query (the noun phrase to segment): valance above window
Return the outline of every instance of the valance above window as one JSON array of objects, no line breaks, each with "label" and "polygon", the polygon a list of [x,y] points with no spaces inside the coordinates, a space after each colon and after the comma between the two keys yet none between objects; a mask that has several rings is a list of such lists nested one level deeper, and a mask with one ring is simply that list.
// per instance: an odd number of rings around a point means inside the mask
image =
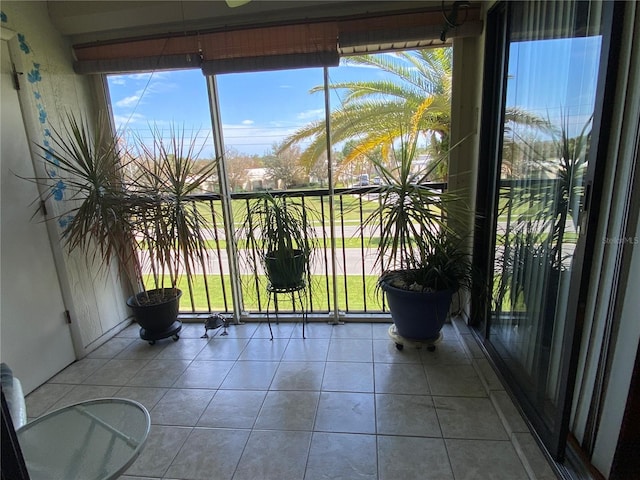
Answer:
[{"label": "valance above window", "polygon": [[478,35],[483,31],[479,6],[470,6],[458,27],[448,28],[446,41],[441,39],[445,21],[442,12],[426,11],[371,17],[282,25],[247,27],[238,29],[203,32],[190,32],[159,37],[74,45],[75,62],[74,68],[77,73],[116,73],[171,69],[202,68],[205,74],[213,74],[337,65],[340,55],[356,54],[388,50],[447,45],[452,37]]}]

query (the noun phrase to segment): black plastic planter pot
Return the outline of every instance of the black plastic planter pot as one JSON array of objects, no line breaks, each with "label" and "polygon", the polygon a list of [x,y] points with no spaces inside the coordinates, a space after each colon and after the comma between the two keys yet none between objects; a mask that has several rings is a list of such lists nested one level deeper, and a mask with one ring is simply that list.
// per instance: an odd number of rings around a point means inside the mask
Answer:
[{"label": "black plastic planter pot", "polygon": [[379,285],[385,293],[393,321],[399,335],[407,339],[418,340],[427,340],[437,338],[449,311],[453,294],[451,290],[438,291],[434,293],[410,291],[397,288],[382,280]]},{"label": "black plastic planter pot", "polygon": [[[132,296],[127,300],[127,304],[133,312],[137,322],[140,326],[140,338],[147,340],[152,344],[159,339],[171,337],[175,340],[179,339],[178,332],[180,331],[182,324],[177,318],[179,310],[179,303],[182,291],[178,289],[155,289]],[[147,301],[148,296],[152,301]]]},{"label": "black plastic planter pot", "polygon": [[265,257],[265,269],[270,282],[273,288],[280,289],[284,289],[298,287],[303,283],[304,279],[305,265],[306,261],[305,256],[301,250],[294,250],[290,252],[283,253],[279,252],[269,252]]}]

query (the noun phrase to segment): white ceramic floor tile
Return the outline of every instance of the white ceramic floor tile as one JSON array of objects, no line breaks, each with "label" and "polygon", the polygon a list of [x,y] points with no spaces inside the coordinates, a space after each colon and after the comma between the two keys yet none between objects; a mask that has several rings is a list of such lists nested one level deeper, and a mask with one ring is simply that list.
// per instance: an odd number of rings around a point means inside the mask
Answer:
[{"label": "white ceramic floor tile", "polygon": [[248,343],[250,339],[248,338],[222,337],[217,337],[210,340],[200,351],[195,359],[198,360],[221,360],[234,361],[238,359]]},{"label": "white ceramic floor tile", "polygon": [[376,394],[375,398],[376,404],[376,422],[378,434],[389,435],[417,436],[430,437],[442,437],[441,431],[432,398],[428,396],[387,394]]},{"label": "white ceramic floor tile", "polygon": [[[197,480],[201,479],[260,480],[372,479],[387,480],[420,478],[450,480],[525,479],[528,473],[544,480],[551,480],[554,475],[510,399],[491,373],[481,351],[462,343],[474,339],[459,335],[454,325],[443,326],[443,340],[432,353],[423,348],[398,350],[386,333],[390,324],[349,323],[335,326],[322,321],[306,324],[307,339],[302,339],[302,322],[273,324],[275,340],[270,341],[266,324],[229,325],[227,336],[222,336],[222,328],[209,332],[210,339],[202,339],[203,323],[183,324],[180,341],[162,340],[152,347],[138,337],[138,326],[133,324],[83,360],[76,362],[26,397],[30,420],[64,404],[100,397],[120,397],[139,401],[151,412],[151,433],[143,452],[121,480]],[[510,426],[507,432],[502,424],[505,419]]]},{"label": "white ceramic floor tile", "polygon": [[421,350],[416,348],[403,348],[402,350],[398,350],[395,344],[391,339],[387,338],[388,339],[373,339],[373,360],[377,363],[399,363],[403,364],[410,363],[422,363]]},{"label": "white ceramic floor tile", "polygon": [[106,358],[110,359],[113,358],[134,342],[140,342],[143,340],[124,337],[115,337],[87,355],[88,358]]},{"label": "white ceramic floor tile", "polygon": [[162,398],[150,412],[152,424],[163,425],[186,426],[192,426],[196,425],[200,417],[206,409],[215,394],[215,390],[195,389],[170,389]]},{"label": "white ceramic floor tile", "polygon": [[332,361],[361,362],[372,362],[373,358],[372,349],[372,339],[337,338],[331,338],[327,360]]},{"label": "white ceramic floor tile", "polygon": [[213,429],[195,428],[190,434],[180,451],[166,473],[165,478],[196,480],[231,480],[251,431],[245,430]]},{"label": "white ceramic floor tile", "polygon": [[531,476],[537,480],[554,480],[556,477],[546,458],[530,432],[514,432],[516,451],[520,452],[520,458],[526,459],[525,469],[529,468]]},{"label": "white ceramic floor tile", "polygon": [[270,388],[273,390],[306,390],[319,391],[322,384],[325,367],[325,362],[281,362],[277,370]]},{"label": "white ceramic floor tile", "polygon": [[127,347],[117,354],[114,358],[121,359],[148,360],[155,358],[166,348],[166,344],[149,345],[147,341],[138,340],[130,343]]},{"label": "white ceramic floor tile", "polygon": [[444,441],[440,438],[428,438],[379,435],[377,440],[379,471],[379,480],[417,479],[432,480],[454,480]]},{"label": "white ceramic floor tile", "polygon": [[26,396],[25,401],[28,418],[34,418],[42,415],[48,411],[61,399],[74,388],[73,385],[46,383],[35,390]]},{"label": "white ceramic floor tile", "polygon": [[162,478],[191,432],[193,428],[152,425],[147,441],[140,455],[128,469],[125,473],[130,476],[136,476]]},{"label": "white ceramic floor tile", "polygon": [[169,359],[166,360],[154,359],[149,361],[141,368],[137,372],[127,383],[127,385],[136,386],[161,387],[171,387],[191,363],[189,360]]},{"label": "white ceramic floor tile", "polygon": [[81,385],[77,385],[52,406],[50,410],[61,408],[65,406],[88,400],[99,398],[108,398],[116,396],[116,392],[121,388],[117,386]]},{"label": "white ceramic floor tile", "polygon": [[433,395],[442,396],[457,396],[486,397],[487,393],[478,375],[472,365],[426,365],[427,378]]},{"label": "white ceramic floor tile", "polygon": [[282,360],[285,361],[313,361],[324,362],[327,358],[330,340],[327,338],[309,338],[305,339],[297,338],[291,338],[283,355]]},{"label": "white ceramic floor tile", "polygon": [[265,322],[260,323],[253,334],[252,338],[257,338],[270,339],[273,332],[273,338],[285,339],[289,339],[292,335],[295,328],[295,323],[291,322],[282,322],[276,323],[275,318],[275,314],[271,314],[272,318],[271,325],[271,332],[269,329],[269,325]]},{"label": "white ceramic floor tile", "polygon": [[141,368],[143,368],[148,362],[148,360],[143,361],[139,360],[112,359],[83,381],[84,384],[99,385],[117,385],[122,386],[127,384],[129,380],[135,376]]},{"label": "white ceramic floor tile", "polygon": [[195,361],[191,362],[184,372],[177,379],[173,385],[174,388],[198,388],[217,389],[221,384],[235,363],[231,361],[218,360],[216,361]]},{"label": "white ceramic floor tile", "polygon": [[233,479],[238,480],[266,480],[303,479],[307,461],[311,436],[311,432],[269,431],[253,430],[250,436]]},{"label": "white ceramic floor tile", "polygon": [[314,430],[317,431],[347,433],[376,433],[374,395],[367,393],[327,392],[321,392]]},{"label": "white ceramic floor tile", "polygon": [[109,359],[95,358],[85,358],[74,362],[52,378],[48,383],[62,383],[75,384],[82,383],[85,379],[107,363]]},{"label": "white ceramic floor tile", "polygon": [[327,362],[326,365],[322,387],[323,391],[362,392],[370,393],[374,391],[374,382],[373,367],[372,363],[340,362]]},{"label": "white ceramic floor tile", "polygon": [[[305,326],[305,335],[307,339],[327,339],[331,338],[334,326],[327,323],[327,322],[314,321],[312,322],[308,322]],[[297,322],[290,339],[302,339],[302,322]]]},{"label": "white ceramic floor tile", "polygon": [[378,479],[377,472],[376,437],[374,435],[313,432],[310,451],[304,480],[323,480],[329,478],[333,480],[340,480],[367,479],[374,480]]},{"label": "white ceramic floor tile", "polygon": [[489,390],[504,390],[502,383],[495,372],[487,359],[476,359],[475,361],[481,375],[481,379],[485,382],[486,386]]},{"label": "white ceramic floor tile", "polygon": [[313,427],[319,398],[319,392],[297,391],[270,391],[267,394],[254,426],[255,429],[274,430],[298,430],[311,431]]},{"label": "white ceramic floor tile", "polygon": [[207,407],[201,416],[198,422],[198,426],[243,429],[251,429],[263,404],[267,391],[239,390],[219,390]]},{"label": "white ceramic floor tile", "polygon": [[426,365],[471,365],[471,359],[467,354],[461,343],[456,338],[448,341],[437,344],[435,351],[430,351],[425,348],[420,349],[422,361]]},{"label": "white ceramic floor tile", "polygon": [[502,390],[497,391],[492,391],[489,396],[496,406],[496,410],[503,419],[507,429],[508,433],[515,432],[530,432],[524,420],[506,391]]},{"label": "white ceramic floor tile", "polygon": [[446,444],[451,464],[456,480],[530,480],[510,441],[464,440],[446,439]]},{"label": "white ceramic floor tile", "polygon": [[372,327],[370,323],[346,323],[343,325],[338,325],[334,328],[332,337],[333,339],[340,338],[363,339],[372,339]]},{"label": "white ceramic floor tile", "polygon": [[403,394],[426,395],[430,393],[430,389],[428,384],[424,366],[420,364],[398,364],[376,363],[374,368],[375,374],[375,389],[376,393],[392,393]]},{"label": "white ceramic floor tile", "polygon": [[[183,322],[182,327],[179,333],[180,339],[200,339],[204,332],[204,320],[201,322]],[[168,345],[174,341],[170,338],[161,340]]]},{"label": "white ceramic floor tile", "polygon": [[231,323],[226,330],[226,336],[221,335],[225,330],[221,329],[216,330],[214,334],[211,330],[209,333],[210,337],[213,333],[216,338],[243,338],[248,339],[252,337],[256,331],[258,327],[259,323],[247,323],[238,325]]},{"label": "white ceramic floor tile", "polygon": [[247,361],[238,361],[232,368],[219,388],[227,389],[267,390],[271,384],[272,380],[279,365],[279,362]]},{"label": "white ceramic floor tile", "polygon": [[257,338],[253,337],[249,342],[241,354],[238,360],[269,361],[274,361],[276,362],[281,360],[289,340],[288,338],[274,338],[273,340],[266,338]]},{"label": "white ceramic floor tile", "polygon": [[507,440],[508,436],[496,411],[491,402],[488,398],[454,397],[439,397],[433,396],[434,403],[442,431],[443,437],[448,438]]},{"label": "white ceramic floor tile", "polygon": [[118,390],[115,395],[116,397],[134,400],[142,404],[147,410],[151,411],[160,400],[167,392],[169,389],[165,388],[151,387],[141,387],[125,386]]},{"label": "white ceramic floor tile", "polygon": [[372,335],[373,339],[387,340],[391,342],[390,338],[388,334],[388,330],[392,323],[390,322],[385,322],[383,323],[372,323]]},{"label": "white ceramic floor tile", "polygon": [[193,360],[208,343],[207,339],[196,338],[198,339],[182,338],[180,340],[166,345],[158,354],[156,358],[161,359],[178,359]]},{"label": "white ceramic floor tile", "polygon": [[485,358],[482,348],[478,344],[474,337],[471,333],[467,333],[469,334],[464,334],[460,336],[470,352],[473,358]]}]

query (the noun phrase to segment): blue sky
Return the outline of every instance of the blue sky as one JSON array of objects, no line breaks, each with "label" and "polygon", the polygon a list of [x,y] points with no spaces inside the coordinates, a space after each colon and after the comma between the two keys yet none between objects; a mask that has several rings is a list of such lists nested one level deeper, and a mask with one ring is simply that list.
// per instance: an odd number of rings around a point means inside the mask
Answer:
[{"label": "blue sky", "polygon": [[594,110],[596,86],[600,56],[601,36],[566,39],[541,40],[512,43],[510,52],[507,94],[507,105],[520,107],[545,119],[549,119],[554,123],[558,123],[561,113],[570,118],[571,135],[577,134]]},{"label": "blue sky", "polygon": [[[311,121],[324,118],[324,98],[322,93],[309,94],[309,90],[323,83],[323,68],[222,75],[217,77],[225,146],[247,154],[263,154],[269,151],[272,145]],[[176,71],[110,76],[108,80],[115,121],[119,130],[125,125],[130,129],[140,132],[148,132],[149,123],[165,128],[173,123],[190,131],[200,131],[201,138],[210,133],[209,102],[206,87],[206,80],[200,70]],[[351,66],[330,68],[330,81],[361,80],[385,77],[384,73],[372,68]],[[209,147],[205,148],[204,155],[213,156],[212,142],[209,137]],[[332,105],[340,101],[336,96],[332,95]]]},{"label": "blue sky", "polygon": [[[241,153],[259,155],[269,152],[272,146],[311,121],[324,118],[324,102],[322,93],[309,94],[309,89],[323,84],[323,69],[315,68],[294,70],[222,75],[217,76],[225,147],[234,149]],[[570,116],[576,132],[593,111],[600,45],[600,37],[577,38],[514,43],[511,48],[507,100],[508,106],[517,106],[557,123],[561,111]],[[203,153],[203,157],[213,157],[213,143],[211,139],[209,104],[205,76],[197,69],[127,75],[109,76],[108,80],[114,115],[118,128],[126,127],[147,136],[149,123],[163,128],[173,124],[191,132],[199,131],[202,139],[209,135]],[[350,80],[369,80],[389,77],[383,72],[372,67],[342,65],[329,70],[330,82]],[[332,108],[340,103],[340,99],[334,93],[331,97]]]}]

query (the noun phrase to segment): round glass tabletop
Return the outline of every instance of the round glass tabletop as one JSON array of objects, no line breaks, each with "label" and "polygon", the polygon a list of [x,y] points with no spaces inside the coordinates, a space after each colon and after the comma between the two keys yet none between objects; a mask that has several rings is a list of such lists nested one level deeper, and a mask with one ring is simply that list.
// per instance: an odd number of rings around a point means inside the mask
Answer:
[{"label": "round glass tabletop", "polygon": [[150,427],[150,417],[146,408],[139,403],[128,399],[109,398],[92,400],[70,405],[42,416],[20,428],[16,433],[31,479],[62,480],[106,480],[116,478],[137,458],[148,436]]}]

